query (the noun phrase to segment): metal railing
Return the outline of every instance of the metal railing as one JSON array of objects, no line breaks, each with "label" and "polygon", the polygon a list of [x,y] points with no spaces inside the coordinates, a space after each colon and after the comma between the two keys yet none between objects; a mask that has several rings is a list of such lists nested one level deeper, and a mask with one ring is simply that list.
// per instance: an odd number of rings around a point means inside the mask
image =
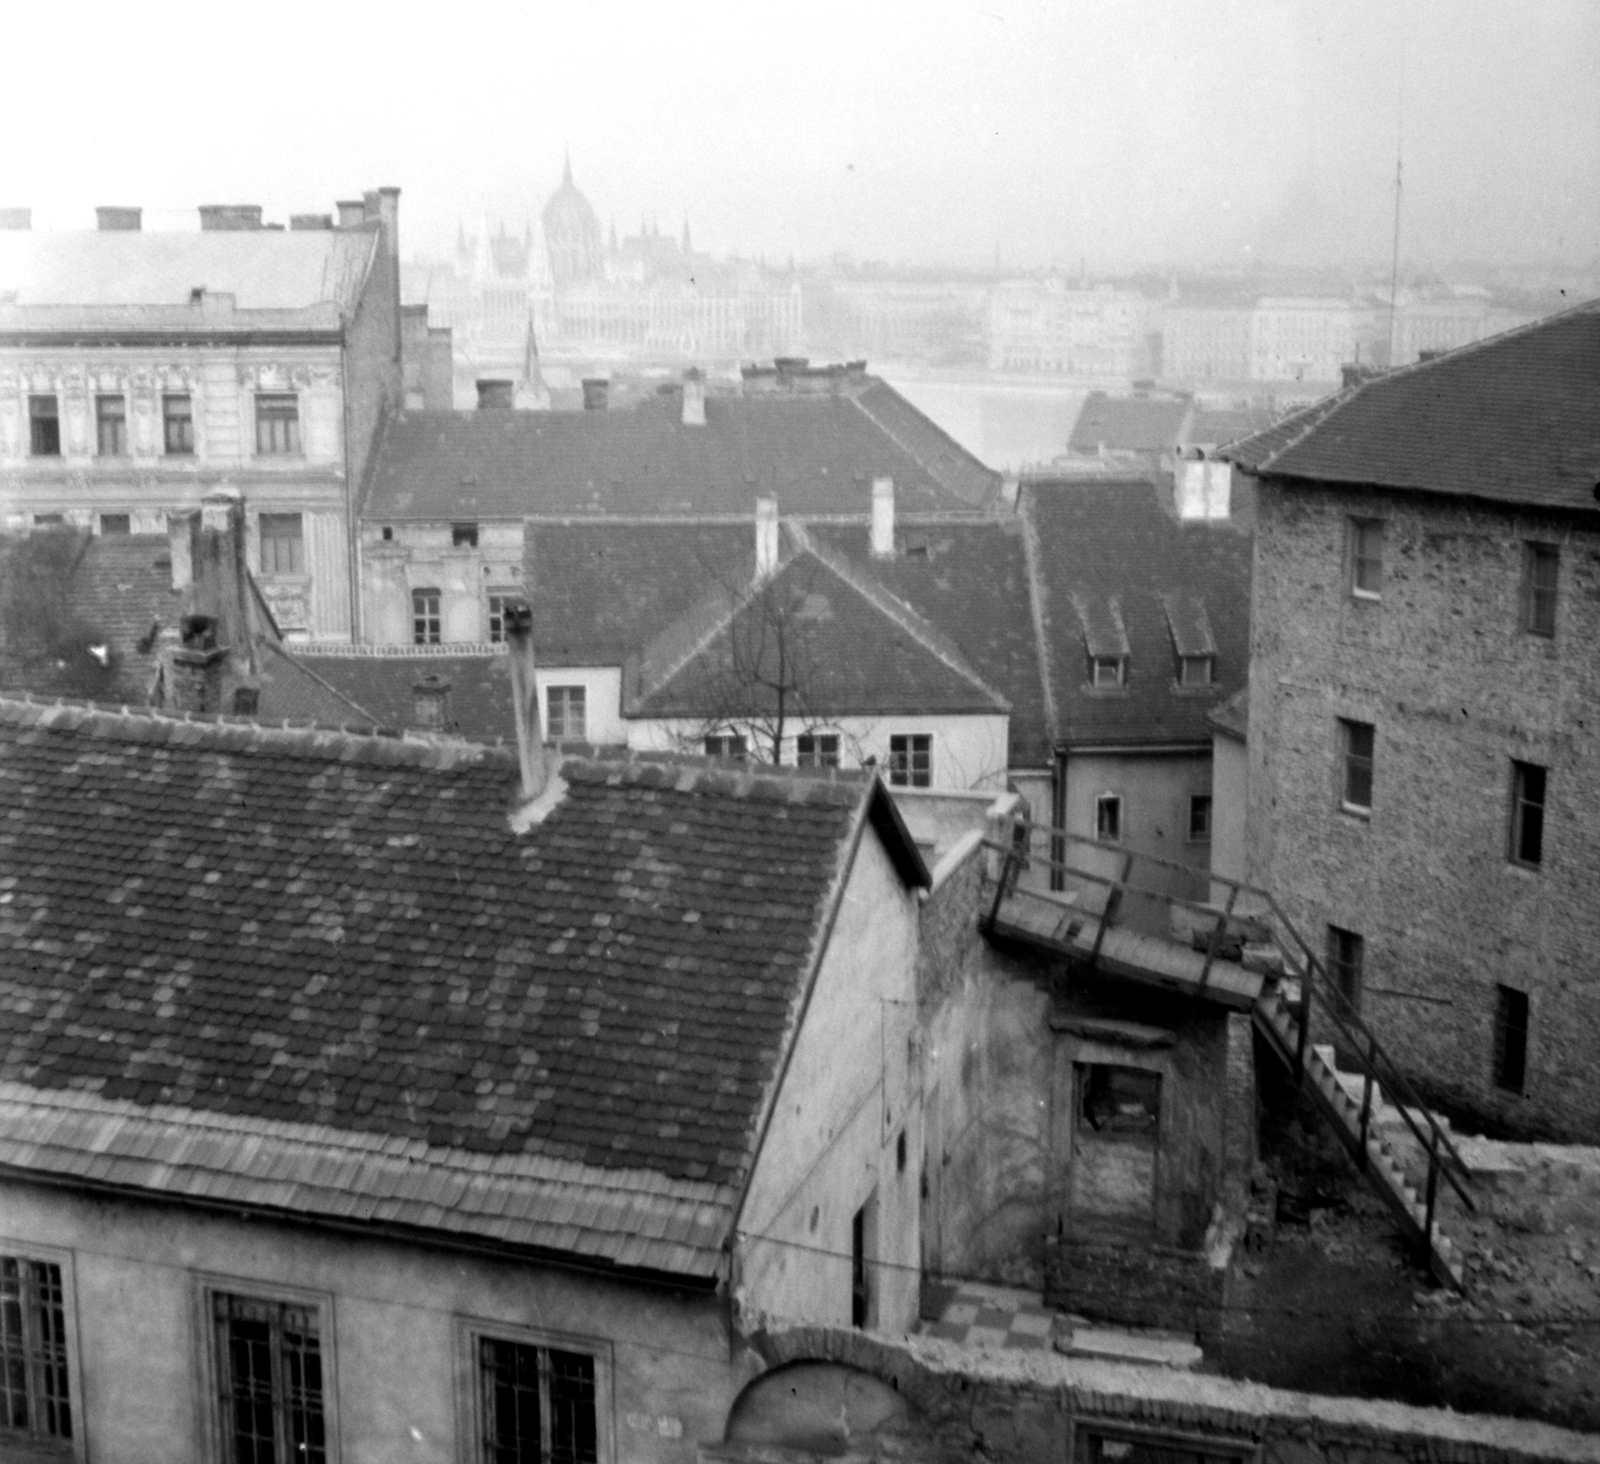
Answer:
[{"label": "metal railing", "polygon": [[[986,923],[992,930],[1007,898],[1022,895],[1063,905],[1062,888],[1068,880],[1106,888],[1105,906],[1083,914],[1100,922],[1089,961],[1097,961],[1106,929],[1115,923],[1128,894],[1191,911],[1211,923],[1199,986],[1204,989],[1219,953],[1253,933],[1264,933],[1279,954],[1285,974],[1299,980],[1299,1009],[1285,1002],[1298,1027],[1292,1068],[1297,1086],[1303,1082],[1313,1003],[1332,1026],[1336,1047],[1352,1056],[1363,1077],[1358,1163],[1365,1170],[1375,1087],[1382,1087],[1428,1159],[1422,1239],[1431,1247],[1440,1174],[1471,1211],[1477,1208],[1467,1188],[1468,1168],[1452,1140],[1378,1042],[1377,1038],[1269,890],[1102,840],[1016,817],[1008,820],[1011,838],[985,839],[986,846],[1001,857]],[[1227,890],[1220,911],[1214,900],[1197,901],[1131,878],[1136,865],[1167,872],[1167,883],[1205,881],[1211,893]],[[1101,850],[1106,863],[1120,862],[1120,875],[1111,876],[1067,858],[1073,848]],[[1019,882],[1031,868],[1050,875],[1050,890],[1026,888]],[[1035,839],[1045,843],[1045,852],[1034,850]]]}]

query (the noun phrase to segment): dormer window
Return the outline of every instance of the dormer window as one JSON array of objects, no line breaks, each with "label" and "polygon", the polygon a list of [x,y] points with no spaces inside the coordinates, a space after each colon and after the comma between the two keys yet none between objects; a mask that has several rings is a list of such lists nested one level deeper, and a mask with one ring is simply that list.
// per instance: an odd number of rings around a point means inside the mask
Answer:
[{"label": "dormer window", "polygon": [[1202,687],[1211,685],[1213,680],[1213,657],[1209,655],[1185,655],[1180,658],[1180,685],[1184,687]]},{"label": "dormer window", "polygon": [[1126,658],[1118,656],[1097,656],[1092,659],[1092,684],[1096,687],[1116,687],[1124,685]]}]

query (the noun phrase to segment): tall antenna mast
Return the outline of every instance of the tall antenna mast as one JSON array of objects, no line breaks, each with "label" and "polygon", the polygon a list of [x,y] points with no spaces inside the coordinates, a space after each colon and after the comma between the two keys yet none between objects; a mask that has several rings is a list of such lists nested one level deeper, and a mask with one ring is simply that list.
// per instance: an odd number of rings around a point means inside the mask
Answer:
[{"label": "tall antenna mast", "polygon": [[1400,73],[1397,112],[1397,144],[1391,276],[1388,328],[1388,366],[1392,369],[1396,364],[1396,315],[1401,216],[1405,60],[1404,37],[1402,32],[1400,56]]}]

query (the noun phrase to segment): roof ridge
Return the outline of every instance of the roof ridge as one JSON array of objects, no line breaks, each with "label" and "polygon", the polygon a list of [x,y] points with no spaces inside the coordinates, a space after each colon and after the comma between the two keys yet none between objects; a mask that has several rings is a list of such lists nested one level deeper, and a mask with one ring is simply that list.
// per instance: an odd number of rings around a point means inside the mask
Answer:
[{"label": "roof ridge", "polygon": [[280,641],[264,640],[260,643],[264,648],[273,652],[340,702],[367,719],[375,732],[385,730],[380,719],[374,716],[358,703],[307,666],[301,658],[290,654]]},{"label": "roof ridge", "polygon": [[636,658],[638,674],[643,676],[655,653],[664,653],[668,658],[661,669],[650,671],[651,685],[647,691],[641,684],[633,689],[632,700],[636,703],[668,683],[703,651],[721,630],[730,624],[744,607],[752,603],[762,586],[774,579],[790,565],[796,556],[792,553],[785,559],[781,559],[769,575],[754,575],[746,582],[727,582],[718,577],[699,599],[647,642],[638,652]]},{"label": "roof ridge", "polygon": [[863,397],[873,386],[881,386],[890,391],[925,423],[938,437],[984,472],[991,480],[991,486],[1003,480],[1003,474],[987,465],[924,412],[902,392],[882,377],[873,375],[861,389],[849,396],[849,400],[898,447],[917,463],[951,493],[962,496],[935,467],[931,466],[888,425],[864,403]]},{"label": "roof ridge", "polygon": [[1057,736],[1060,723],[1050,658],[1048,590],[1040,569],[1041,555],[1037,526],[1031,508],[1038,489],[1030,483],[1023,491],[1027,496],[1026,507],[1021,492],[1018,499],[1018,517],[1022,524],[1024,558],[1028,576],[1030,613],[1034,635],[1035,655],[1040,677],[1046,720],[1046,735],[1053,742]]}]

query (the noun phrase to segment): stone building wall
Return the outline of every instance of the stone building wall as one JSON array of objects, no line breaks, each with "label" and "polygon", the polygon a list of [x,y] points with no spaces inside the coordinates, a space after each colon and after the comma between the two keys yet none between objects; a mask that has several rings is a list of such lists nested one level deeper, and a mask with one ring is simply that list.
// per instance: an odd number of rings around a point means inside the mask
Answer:
[{"label": "stone building wall", "polygon": [[[1600,1133],[1600,1090],[1591,1061],[1600,1032],[1600,1001],[1591,982],[1600,945],[1600,903],[1593,884],[1600,856],[1600,532],[1580,520],[1387,492],[1262,484],[1256,546],[1249,736],[1249,879],[1270,888],[1319,953],[1331,924],[1364,937],[1361,1011],[1427,1094],[1516,1133],[1591,1139]],[[1509,858],[1513,759],[1549,769],[1540,867],[1526,869]],[[1524,546],[1529,540],[1560,546],[1560,572],[1555,637],[1531,636],[1520,627]],[[1494,1067],[1497,986],[1527,993],[1529,1008],[1527,1075],[1521,1094],[1496,1086]],[[1340,718],[1375,726],[1371,816],[1341,810]],[[1381,598],[1351,595],[1345,538],[1351,515],[1384,520]]]}]

